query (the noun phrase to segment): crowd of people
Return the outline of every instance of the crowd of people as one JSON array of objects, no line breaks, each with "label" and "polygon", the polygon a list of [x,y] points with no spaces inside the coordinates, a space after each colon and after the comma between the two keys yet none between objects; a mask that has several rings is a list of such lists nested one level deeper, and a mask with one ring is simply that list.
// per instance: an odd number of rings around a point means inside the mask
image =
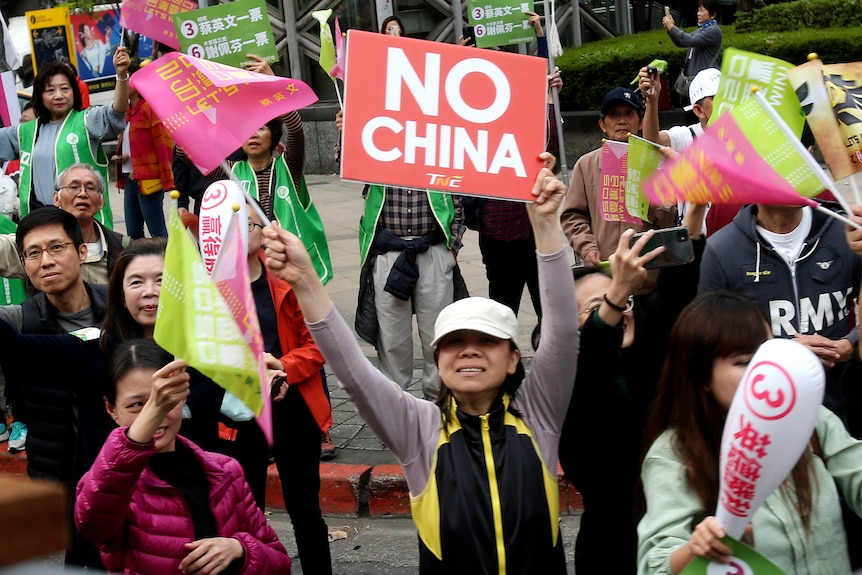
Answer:
[{"label": "crowd of people", "polygon": [[[769,338],[791,338],[815,354],[825,373],[826,393],[810,442],[792,472],[754,515],[744,539],[788,574],[845,575],[862,566],[862,443],[847,430],[860,428],[849,390],[860,363],[855,302],[862,284],[862,234],[806,206],[744,205],[655,204],[641,225],[603,220],[600,207],[601,148],[578,159],[568,187],[554,174],[553,137],[538,154],[544,164],[532,186],[533,202],[519,203],[368,183],[359,224],[360,281],[354,334],[324,287],[334,274],[323,223],[304,179],[305,133],[297,111],[267,121],[218,169],[201,176],[129,80],[146,62],[132,62],[122,46],[112,55],[118,85],[111,104],[84,107],[74,72],[62,65],[44,66],[35,80],[33,118],[0,131],[0,159],[21,159],[19,220],[13,231],[0,235],[0,276],[27,281],[27,299],[0,308],[0,357],[7,403],[14,407],[16,447],[27,451],[28,474],[68,486],[72,542],[65,562],[95,570],[138,573],[290,573],[292,561],[265,517],[267,469],[275,461],[304,574],[333,574],[327,531],[319,500],[321,459],[336,453],[328,434],[332,421],[325,362],[363,419],[403,466],[410,495],[421,573],[566,573],[559,519],[557,464],[583,497],[584,511],[574,548],[577,573],[678,574],[697,556],[729,564],[731,553],[717,519],[720,441],[731,400],[754,353]],[[226,408],[230,394],[154,341],[168,232],[164,216],[164,193],[177,188],[198,199],[201,185],[232,177],[251,194],[246,259],[263,342],[274,419],[271,445],[255,420]],[[690,48],[683,73],[695,124],[661,128],[657,109],[662,85],[652,69],[640,69],[637,90],[615,87],[597,104],[601,132],[612,142],[640,133],[672,158],[704,134],[721,79],[717,0],[699,0],[697,32],[685,34],[668,13],[662,21],[674,43]],[[477,230],[490,298],[469,296],[456,259],[467,227]],[[683,226],[692,242],[693,259],[675,267],[655,267],[666,248],[646,248],[659,229]],[[125,234],[114,231],[107,191],[109,164],[100,142],[118,136],[117,182],[124,191]],[[521,341],[517,318],[525,285],[539,322],[531,342]],[[412,395],[414,315],[421,342],[422,398]],[[555,125],[552,92],[563,84],[558,70],[548,70],[548,125]],[[392,16],[382,23],[380,34],[406,35],[402,21]],[[529,13],[542,57],[548,55],[540,17]],[[273,75],[265,60],[250,54],[246,69]],[[355,335],[375,346],[376,364],[364,355]],[[187,201],[182,209],[186,226],[197,225]],[[528,344],[536,351],[527,371],[523,357]],[[862,225],[862,205],[846,216]]]}]

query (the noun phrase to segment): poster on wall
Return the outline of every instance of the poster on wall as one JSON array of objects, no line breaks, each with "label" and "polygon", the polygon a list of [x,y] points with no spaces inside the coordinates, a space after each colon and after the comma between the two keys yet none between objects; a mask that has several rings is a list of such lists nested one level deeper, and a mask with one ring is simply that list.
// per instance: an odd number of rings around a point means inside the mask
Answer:
[{"label": "poster on wall", "polygon": [[34,74],[37,74],[40,67],[50,63],[65,63],[72,62],[74,53],[68,7],[58,7],[44,10],[29,11],[25,13],[31,44]]},{"label": "poster on wall", "polygon": [[76,61],[79,77],[87,82],[91,92],[96,92],[113,89],[115,82],[116,71],[113,62],[114,53],[121,42],[121,30],[116,9],[95,11],[91,14],[72,14],[70,18],[74,37]]}]

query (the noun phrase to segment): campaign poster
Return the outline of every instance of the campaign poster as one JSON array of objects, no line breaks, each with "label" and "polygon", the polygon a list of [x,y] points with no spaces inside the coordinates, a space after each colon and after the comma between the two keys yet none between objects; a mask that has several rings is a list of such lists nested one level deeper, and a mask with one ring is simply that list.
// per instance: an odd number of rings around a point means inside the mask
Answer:
[{"label": "campaign poster", "polygon": [[180,51],[196,58],[204,59],[235,67],[242,67],[242,63],[248,60],[247,54],[251,53],[261,57],[270,63],[278,61],[278,54],[264,0],[240,0],[227,4],[220,4],[210,7],[181,13],[173,16],[180,45]]},{"label": "campaign poster", "polygon": [[480,48],[518,44],[535,41],[535,32],[529,22],[529,16],[524,12],[534,12],[534,5],[532,0],[525,2],[519,2],[512,0],[469,0],[468,5],[468,21],[475,31],[475,45]]},{"label": "campaign poster", "polygon": [[348,34],[346,86],[341,175],[344,179],[457,193],[529,201],[533,200],[531,189],[542,163],[538,156],[545,148],[547,82],[545,60],[528,56],[352,30]]},{"label": "campaign poster", "polygon": [[58,7],[44,10],[29,11],[25,13],[31,42],[33,68],[34,74],[38,74],[39,67],[51,63],[66,63],[73,62],[74,55],[73,40],[73,34],[69,17],[69,11],[67,7]]},{"label": "campaign poster", "polygon": [[[121,42],[121,29],[119,25],[117,9],[112,10],[96,11],[91,14],[82,13],[78,14],[72,14],[70,18],[74,36],[76,58],[79,77],[87,82],[92,92],[113,88],[116,71],[113,62],[114,53]],[[102,86],[100,82],[93,82],[104,78],[109,78],[111,84],[107,87]]]}]

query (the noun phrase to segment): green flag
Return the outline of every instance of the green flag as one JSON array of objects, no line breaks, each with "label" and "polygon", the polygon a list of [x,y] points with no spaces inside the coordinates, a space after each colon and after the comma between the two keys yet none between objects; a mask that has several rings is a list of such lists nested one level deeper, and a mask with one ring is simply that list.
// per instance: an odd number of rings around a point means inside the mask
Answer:
[{"label": "green flag", "polygon": [[625,200],[627,212],[631,215],[648,222],[649,200],[643,193],[642,182],[649,176],[657,170],[662,157],[660,151],[660,147],[655,144],[637,136],[630,135],[629,140]]},{"label": "green flag", "polygon": [[752,87],[758,87],[768,103],[776,110],[797,137],[801,136],[805,120],[805,116],[795,91],[788,78],[787,74],[794,66],[786,61],[733,48],[726,48],[722,54],[721,81],[713,102],[713,112],[710,119],[711,124],[724,112],[730,110],[750,97]]},{"label": "green flag", "polygon": [[319,62],[320,66],[329,75],[331,71],[337,64],[334,42],[328,21],[332,13],[332,9],[313,11],[312,16],[320,22],[320,40],[321,44]]},{"label": "green flag", "polygon": [[169,220],[169,235],[154,335],[156,343],[208,377],[235,396],[259,416],[263,405],[256,361],[219,290],[206,272],[196,244],[181,222],[174,201]]},{"label": "green flag", "polygon": [[[730,113],[734,118],[739,128],[760,156],[801,195],[808,198],[814,197],[826,188],[810,165],[813,159],[801,146],[787,138],[777,124],[764,108],[759,98],[750,97],[734,108]],[[784,119],[779,115],[779,121]]]}]

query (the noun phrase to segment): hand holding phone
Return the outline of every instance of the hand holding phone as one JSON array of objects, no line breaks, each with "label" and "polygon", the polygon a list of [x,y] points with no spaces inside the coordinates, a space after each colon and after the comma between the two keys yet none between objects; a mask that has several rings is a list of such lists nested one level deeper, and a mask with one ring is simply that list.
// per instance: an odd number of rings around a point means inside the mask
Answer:
[{"label": "hand holding phone", "polygon": [[[690,235],[687,227],[682,226],[653,230],[653,236],[649,239],[641,252],[641,255],[661,246],[665,246],[665,251],[643,265],[644,269],[651,269],[684,264],[694,261],[694,252]],[[632,236],[630,245],[634,245],[645,232],[641,232]]]},{"label": "hand holding phone", "polygon": [[670,10],[669,6],[664,6],[664,10],[665,16],[670,16]]}]

